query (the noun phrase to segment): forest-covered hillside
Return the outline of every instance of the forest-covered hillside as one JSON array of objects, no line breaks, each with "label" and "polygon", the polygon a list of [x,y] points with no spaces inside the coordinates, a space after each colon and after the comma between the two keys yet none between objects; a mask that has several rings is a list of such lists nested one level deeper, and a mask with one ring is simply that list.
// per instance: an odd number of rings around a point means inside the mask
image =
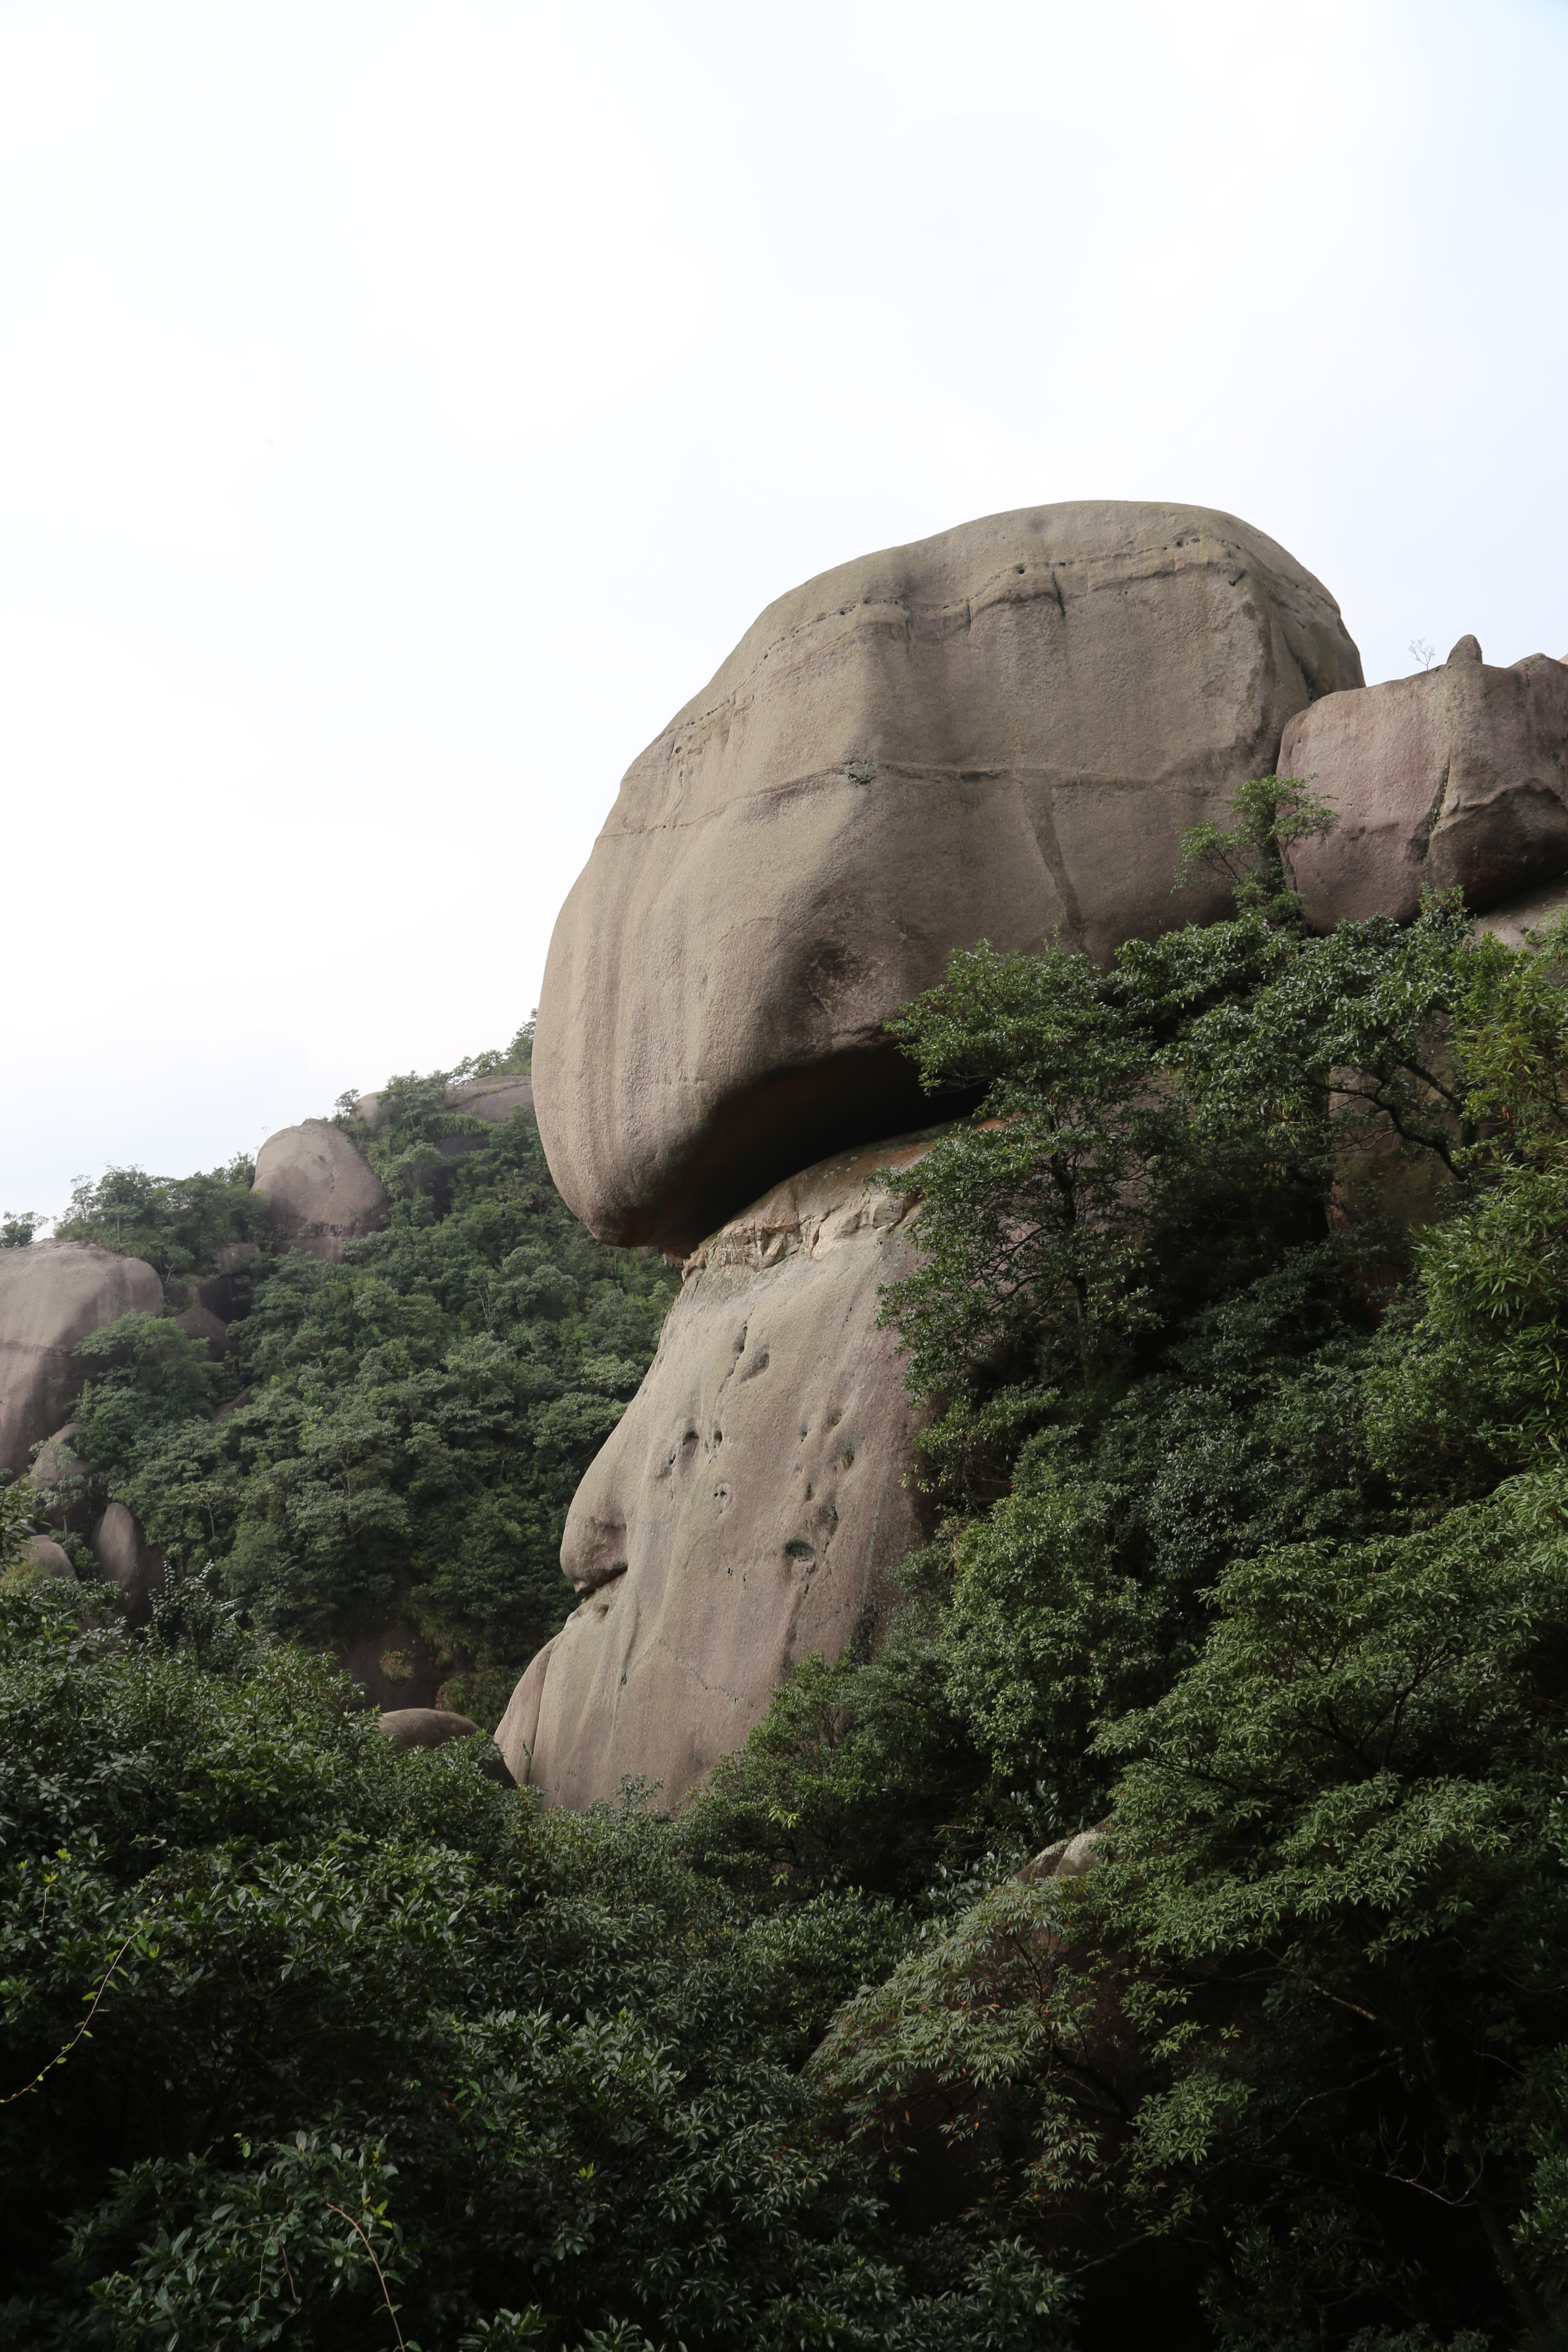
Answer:
[{"label": "forest-covered hillside", "polygon": [[[522,1110],[497,1129],[448,1105],[450,1080],[527,1064],[525,1032],[510,1051],[386,1087],[374,1131],[359,1124],[347,1099],[338,1114],[392,1194],[385,1224],[331,1264],[276,1247],[247,1164],[177,1181],[120,1169],[79,1188],[58,1234],[145,1256],[164,1280],[167,1313],[120,1318],[78,1349],[86,1379],[72,1445],[104,1489],[133,1508],[151,1542],[189,1570],[215,1561],[221,1584],[257,1624],[282,1636],[338,1648],[400,1623],[422,1637],[441,1664],[447,1701],[493,1724],[528,1658],[574,1605],[558,1561],[564,1512],[584,1469],[640,1381],[678,1278],[654,1255],[601,1248],[570,1217],[551,1182],[531,1118]],[[231,1277],[237,1312],[222,1360],[173,1319],[238,1245],[251,1245]]]},{"label": "forest-covered hillside", "polygon": [[[1123,947],[1107,971],[1073,954],[966,952],[897,1031],[927,1082],[984,1099],[918,1166],[922,1263],[887,1299],[931,1418],[921,1457],[939,1533],[902,1570],[903,1600],[863,1652],[802,1669],[750,1740],[673,1819],[646,1790],[577,1817],[482,1780],[468,1748],[395,1752],[325,1662],[271,1630],[329,1588],[283,1582],[263,1532],[326,1561],[342,1520],[289,1505],[322,1472],[245,1469],[219,1564],[177,1574],[142,1635],[89,1623],[70,1590],[15,1570],[0,1590],[0,2097],[7,2273],[0,2345],[732,2352],[1503,2352],[1562,2343],[1568,2283],[1568,929],[1517,953],[1479,935],[1455,898],[1310,938],[1289,885],[1289,845],[1311,805],[1271,780],[1191,846],[1235,872],[1235,919]],[[479,1292],[532,1245],[497,1200],[462,1192],[471,1157],[400,1195],[399,1218],[347,1275],[268,1271],[250,1320],[289,1464],[310,1465],[311,1414],[414,1433],[462,1392],[451,1355],[481,1345]],[[560,1389],[511,1407],[521,1417],[618,1391],[584,1370],[658,1318],[660,1274],[595,1252],[535,1358],[516,1308],[508,1361],[552,1363]],[[443,1289],[439,1235],[468,1217],[498,1238]],[[95,1392],[89,1425],[108,1431],[135,1352]],[[419,1338],[459,1299],[471,1320],[455,1347]],[[370,1489],[434,1511],[400,1467]]]}]

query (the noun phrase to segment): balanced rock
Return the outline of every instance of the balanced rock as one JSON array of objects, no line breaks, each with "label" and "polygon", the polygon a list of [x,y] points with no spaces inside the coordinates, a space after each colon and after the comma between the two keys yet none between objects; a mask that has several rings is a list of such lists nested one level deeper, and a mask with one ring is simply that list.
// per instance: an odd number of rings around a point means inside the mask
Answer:
[{"label": "balanced rock", "polygon": [[840,566],[770,605],[713,678],[636,761],[553,932],[536,1024],[532,1066],[541,1133],[554,1180],[572,1208],[603,1239],[689,1248],[791,1168],[929,1117],[910,1070],[883,1033],[889,1015],[941,977],[951,951],[984,937],[1000,948],[1037,947],[1054,932],[1094,955],[1220,909],[1217,881],[1172,896],[1182,830],[1226,811],[1236,784],[1273,769],[1285,722],[1317,698],[1362,684],[1361,661],[1331,594],[1282,548],[1237,519],[1194,507],[1085,501],[993,517]]},{"label": "balanced rock", "polygon": [[1404,921],[1415,913],[1424,890],[1462,887],[1468,904],[1478,909],[1526,892],[1568,867],[1568,667],[1541,654],[1505,668],[1486,665],[1473,636],[1457,644],[1447,665],[1399,680],[1328,696],[1289,721],[1279,751],[1279,772],[1307,778],[1338,814],[1333,832],[1301,845],[1293,858],[1308,919],[1314,929],[1326,929],[1337,919],[1382,912]]},{"label": "balanced rock", "polygon": [[127,1312],[157,1313],[163,1298],[159,1276],[146,1262],[87,1244],[55,1241],[0,1250],[0,1468],[25,1470],[32,1447],[57,1427],[83,1385],[84,1370],[70,1351],[87,1335]]},{"label": "balanced rock", "polygon": [[267,1199],[276,1237],[287,1245],[328,1261],[341,1260],[345,1242],[375,1229],[384,1212],[387,1196],[377,1177],[344,1132],[328,1120],[310,1119],[269,1138],[258,1154],[253,1191]]},{"label": "balanced rock", "polygon": [[784,1181],[695,1253],[641,1389],[580,1486],[568,1516],[561,1559],[583,1602],[521,1681],[495,1738],[515,1778],[573,1807],[614,1795],[624,1774],[659,1781],[665,1804],[679,1801],[719,1755],[741,1744],[793,1665],[814,1652],[837,1661],[890,1595],[892,1572],[925,1533],[917,1499],[904,1483],[917,1423],[891,1330],[879,1329],[879,1288],[916,1265],[908,1202],[868,1182],[879,1168],[911,1166],[929,1137],[844,1153]]}]

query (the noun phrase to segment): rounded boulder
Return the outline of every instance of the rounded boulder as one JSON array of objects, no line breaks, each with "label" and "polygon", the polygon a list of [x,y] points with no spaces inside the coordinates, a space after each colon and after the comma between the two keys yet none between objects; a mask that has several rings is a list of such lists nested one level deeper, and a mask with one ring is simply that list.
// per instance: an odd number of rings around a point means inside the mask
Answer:
[{"label": "rounded boulder", "polygon": [[76,1570],[63,1547],[52,1538],[41,1536],[35,1536],[27,1539],[24,1547],[25,1557],[37,1570],[60,1580],[77,1581]]},{"label": "rounded boulder", "polygon": [[374,1230],[384,1216],[388,1198],[378,1178],[342,1130],[325,1119],[309,1119],[269,1138],[258,1153],[253,1191],[267,1201],[274,1232],[280,1243],[329,1261],[341,1258],[345,1242]]},{"label": "rounded boulder", "polygon": [[929,1118],[910,1069],[883,1033],[898,1007],[941,978],[951,951],[986,937],[999,949],[1035,948],[1052,934],[1104,958],[1122,940],[1220,910],[1217,882],[1172,897],[1182,831],[1226,812],[1236,784],[1272,770],[1286,721],[1318,698],[1362,684],[1361,661],[1331,595],[1282,548],[1237,518],[1182,506],[1086,501],[999,515],[840,566],[770,605],[707,686],[635,762],[554,929],[539,1007],[531,1067],[541,1135],[557,1187],[601,1239],[688,1249],[791,1169]]}]

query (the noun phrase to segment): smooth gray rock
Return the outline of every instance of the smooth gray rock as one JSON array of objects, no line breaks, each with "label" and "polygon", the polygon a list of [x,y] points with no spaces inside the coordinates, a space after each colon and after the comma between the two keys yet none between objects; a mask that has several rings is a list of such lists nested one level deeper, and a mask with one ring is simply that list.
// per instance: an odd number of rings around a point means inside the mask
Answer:
[{"label": "smooth gray rock", "polygon": [[[531,1079],[503,1074],[460,1081],[447,1088],[447,1099],[453,1108],[493,1124],[501,1123],[519,1108],[533,1113],[533,1092]],[[379,1090],[357,1097],[353,1114],[373,1131],[379,1129],[383,1117],[383,1096]]]},{"label": "smooth gray rock", "polygon": [[379,1180],[344,1132],[328,1120],[310,1119],[269,1138],[258,1154],[253,1191],[267,1200],[275,1234],[280,1244],[330,1261],[341,1258],[345,1242],[375,1229],[385,1212],[387,1196]]},{"label": "smooth gray rock", "polygon": [[542,1141],[568,1205],[603,1239],[687,1249],[792,1169],[931,1117],[910,1068],[883,1034],[895,1010],[940,978],[955,946],[1037,947],[1054,932],[1103,959],[1122,940],[1218,912],[1224,894],[1212,877],[1173,898],[1181,832],[1226,812],[1236,785],[1273,769],[1285,722],[1316,698],[1362,684],[1361,662],[1331,595],[1281,547],[1237,519],[1198,508],[1102,500],[998,515],[839,566],[770,605],[707,686],[636,761],[554,929],[538,1014],[531,1068]]},{"label": "smooth gray rock", "polygon": [[502,1123],[518,1109],[534,1112],[532,1079],[512,1076],[500,1075],[462,1081],[448,1090],[448,1098],[454,1108],[493,1125]]},{"label": "smooth gray rock", "polygon": [[1415,913],[1424,890],[1462,887],[1468,904],[1479,909],[1525,892],[1568,868],[1568,667],[1540,654],[1503,669],[1481,663],[1478,657],[1318,701],[1288,722],[1281,745],[1279,772],[1306,778],[1339,814],[1334,832],[1300,846],[1293,858],[1310,923],[1325,930],[1337,919],[1382,912],[1405,921]]},{"label": "smooth gray rock", "polygon": [[85,1370],[70,1354],[78,1341],[126,1312],[157,1313],[163,1300],[157,1273],[142,1260],[79,1243],[49,1241],[0,1251],[0,1465],[19,1473],[26,1467],[32,1447],[59,1425],[84,1383]]},{"label": "smooth gray rock", "polygon": [[378,1728],[401,1748],[439,1746],[453,1738],[478,1737],[481,1727],[467,1717],[454,1711],[436,1707],[416,1706],[383,1711],[378,1717]]}]

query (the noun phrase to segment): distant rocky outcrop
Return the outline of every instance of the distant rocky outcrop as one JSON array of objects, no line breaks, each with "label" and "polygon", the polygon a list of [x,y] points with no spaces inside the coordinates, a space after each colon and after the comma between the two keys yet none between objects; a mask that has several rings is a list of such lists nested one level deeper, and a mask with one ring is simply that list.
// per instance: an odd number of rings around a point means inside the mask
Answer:
[{"label": "distant rocky outcrop", "polygon": [[524,1677],[495,1737],[514,1777],[572,1806],[614,1795],[623,1774],[655,1779],[671,1803],[759,1720],[792,1665],[814,1651],[837,1659],[891,1593],[898,1564],[925,1535],[919,1500],[906,1482],[916,1416],[903,1383],[896,1333],[878,1328],[880,1287],[915,1265],[904,1200],[868,1182],[878,1169],[912,1166],[927,1141],[920,1137],[841,1155],[789,1179],[711,1237],[694,1255],[640,1391],[579,1488],[567,1521],[562,1564],[584,1597],[577,1611]]},{"label": "distant rocky outcrop", "polygon": [[1470,635],[1457,644],[1445,665],[1403,679],[1322,698],[1287,723],[1279,754],[1279,772],[1308,778],[1339,819],[1333,832],[1298,849],[1294,864],[1310,923],[1322,930],[1340,919],[1385,913],[1404,921],[1415,913],[1424,890],[1462,886],[1468,905],[1479,908],[1533,889],[1568,867],[1568,665],[1537,654],[1503,669],[1484,664],[1479,642]]},{"label": "distant rocky outcrop", "polygon": [[157,1313],[163,1305],[163,1287],[156,1271],[142,1261],[87,1244],[67,1242],[40,1242],[0,1251],[0,1467],[18,1473],[26,1468],[32,1447],[59,1425],[83,1383],[83,1369],[70,1352],[80,1339],[126,1312]]},{"label": "distant rocky outcrop", "polygon": [[1317,698],[1362,684],[1361,662],[1331,594],[1282,548],[1234,517],[1182,506],[1088,501],[996,516],[840,566],[770,605],[713,678],[636,761],[554,930],[538,1013],[532,1062],[541,1133],[553,1177],[570,1206],[602,1239],[688,1249],[790,1169],[931,1115],[882,1026],[903,1003],[938,980],[956,946],[1037,947],[1053,933],[1103,958],[1122,940],[1219,911],[1219,885],[1171,896],[1182,830],[1226,810],[1235,785],[1272,769],[1286,722]]},{"label": "distant rocky outcrop", "polygon": [[253,1190],[268,1201],[275,1235],[281,1244],[329,1261],[341,1259],[345,1243],[375,1229],[384,1213],[388,1198],[379,1180],[342,1129],[327,1120],[313,1118],[268,1138],[258,1154]]},{"label": "distant rocky outcrop", "polygon": [[[509,1074],[500,1074],[454,1082],[447,1090],[447,1099],[453,1108],[492,1124],[500,1124],[519,1108],[532,1114],[534,1108],[531,1079]],[[374,1131],[380,1127],[384,1112],[381,1091],[360,1096],[354,1105],[354,1117]]]}]

